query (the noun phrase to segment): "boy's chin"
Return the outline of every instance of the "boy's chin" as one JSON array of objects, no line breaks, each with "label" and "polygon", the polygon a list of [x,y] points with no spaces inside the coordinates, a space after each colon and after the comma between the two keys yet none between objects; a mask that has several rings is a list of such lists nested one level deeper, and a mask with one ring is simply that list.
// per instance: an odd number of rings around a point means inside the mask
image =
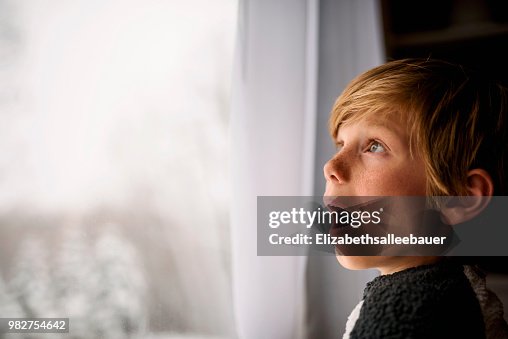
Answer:
[{"label": "boy's chin", "polygon": [[352,270],[359,270],[375,268],[379,266],[382,262],[383,257],[379,256],[352,256],[336,255],[337,261],[345,268]]}]

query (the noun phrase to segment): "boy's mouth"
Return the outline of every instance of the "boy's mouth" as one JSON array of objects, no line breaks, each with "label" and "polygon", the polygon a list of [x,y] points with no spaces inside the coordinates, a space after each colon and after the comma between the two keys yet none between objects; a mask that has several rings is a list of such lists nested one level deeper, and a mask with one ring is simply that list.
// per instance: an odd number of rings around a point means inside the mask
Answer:
[{"label": "boy's mouth", "polygon": [[[326,206],[329,211],[332,212],[338,213],[339,215],[343,212],[349,212],[347,208],[339,206],[338,206],[331,204],[326,205]],[[347,226],[347,224],[332,222],[330,226],[330,228],[342,228]]]},{"label": "boy's mouth", "polygon": [[[383,222],[385,217],[390,213],[390,197],[369,197],[348,196],[344,197],[325,197],[327,204],[325,205],[328,210],[340,216],[352,216],[356,215],[356,225],[346,219],[346,222],[336,222],[335,218],[329,226],[331,231],[340,229],[344,232],[344,228],[348,227],[348,229],[358,229],[361,225],[365,232],[379,232],[379,228],[384,228]],[[363,217],[361,217],[366,215],[369,219],[374,215],[380,218],[378,222],[373,224],[368,221],[364,222]],[[358,226],[359,218],[361,219],[362,224]],[[339,217],[340,221],[344,219]]]},{"label": "boy's mouth", "polygon": [[326,196],[322,198],[326,207],[331,211],[335,211],[339,212],[344,211],[366,211],[376,209],[385,205],[386,205],[386,197],[376,197],[342,196]]}]

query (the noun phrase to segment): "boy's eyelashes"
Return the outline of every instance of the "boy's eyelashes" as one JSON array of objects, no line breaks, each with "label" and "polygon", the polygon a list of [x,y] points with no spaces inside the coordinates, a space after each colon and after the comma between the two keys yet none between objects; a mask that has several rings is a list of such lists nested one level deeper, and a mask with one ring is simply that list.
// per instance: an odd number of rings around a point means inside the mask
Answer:
[{"label": "boy's eyelashes", "polygon": [[[378,153],[384,153],[390,149],[382,142],[376,139],[369,139],[367,142],[365,147],[361,147],[363,152]],[[342,141],[336,141],[335,144],[336,152],[340,152],[344,146],[344,142]]]},{"label": "boy's eyelashes", "polygon": [[385,145],[379,141],[377,140],[370,140],[368,146],[365,151],[367,152],[376,153],[383,153],[387,151],[387,149]]},{"label": "boy's eyelashes", "polygon": [[335,144],[336,152],[338,152],[343,148],[344,144],[345,143],[336,141]]}]

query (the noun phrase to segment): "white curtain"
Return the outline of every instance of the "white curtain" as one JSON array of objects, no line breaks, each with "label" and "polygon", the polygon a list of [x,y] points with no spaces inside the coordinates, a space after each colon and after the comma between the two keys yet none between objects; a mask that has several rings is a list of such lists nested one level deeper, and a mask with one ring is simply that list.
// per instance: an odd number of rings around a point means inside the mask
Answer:
[{"label": "white curtain", "polygon": [[[353,77],[365,70],[381,63],[384,59],[382,26],[379,0],[320,0],[319,62],[317,111],[315,195],[323,194],[325,184],[322,167],[335,151],[327,129],[327,121],[333,103],[344,87]],[[311,255],[307,263],[307,307],[309,311],[306,318],[306,339],[325,339],[338,338],[343,334],[348,315],[361,298],[365,284],[377,274],[376,270],[353,271],[342,268],[332,256],[320,257]]]},{"label": "white curtain", "polygon": [[[307,257],[257,257],[256,198],[261,195],[292,196],[321,195],[322,160],[330,155],[331,150],[324,145],[326,126],[322,122],[331,107],[330,98],[319,93],[318,89],[328,82],[319,76],[328,72],[338,75],[338,85],[327,92],[335,96],[358,70],[367,68],[381,62],[381,53],[376,28],[377,2],[373,0],[359,0],[335,1],[335,4],[316,0],[244,0],[240,2],[239,29],[233,80],[230,143],[232,185],[231,208],[234,313],[238,335],[242,339],[282,339],[307,338],[310,334],[306,324],[313,309],[307,309],[306,280]],[[336,20],[342,20],[342,26],[333,25],[323,26],[319,16],[327,5],[338,11]],[[331,68],[322,70],[320,53],[327,54],[328,60],[336,58],[337,62],[326,66]],[[333,30],[345,28],[334,36],[324,36],[319,27],[329,27]],[[358,286],[342,286],[343,293],[350,293],[353,289],[357,295]],[[335,50],[320,45],[328,42],[341,48]],[[363,35],[375,38],[362,41]],[[362,53],[362,57],[357,57],[355,53]],[[338,270],[336,261],[333,269]],[[374,39],[375,45],[368,44]],[[324,112],[318,111],[325,106]]]}]

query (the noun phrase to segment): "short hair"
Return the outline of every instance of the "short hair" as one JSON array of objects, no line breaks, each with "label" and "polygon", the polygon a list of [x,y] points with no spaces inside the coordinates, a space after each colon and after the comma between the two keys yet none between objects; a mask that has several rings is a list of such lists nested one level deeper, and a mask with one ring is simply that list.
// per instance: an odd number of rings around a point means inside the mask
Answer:
[{"label": "short hair", "polygon": [[329,127],[331,136],[335,140],[340,126],[375,115],[382,116],[397,114],[404,117],[407,122],[411,155],[416,151],[420,153],[425,163],[427,178],[427,196],[439,196],[467,195],[466,187],[467,171],[476,168],[482,168],[490,174],[494,183],[494,195],[506,195],[507,191],[505,166],[508,154],[507,125],[508,89],[478,72],[444,60],[410,58],[390,61],[361,74],[350,82],[335,102],[330,116]]}]

